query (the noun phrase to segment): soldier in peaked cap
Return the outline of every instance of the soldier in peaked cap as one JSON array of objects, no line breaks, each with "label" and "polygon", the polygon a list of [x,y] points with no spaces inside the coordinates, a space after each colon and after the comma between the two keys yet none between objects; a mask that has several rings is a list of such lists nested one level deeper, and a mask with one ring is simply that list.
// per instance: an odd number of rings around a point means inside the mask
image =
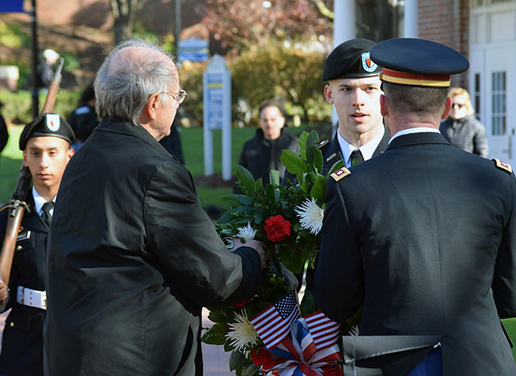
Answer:
[{"label": "soldier in peaked cap", "polygon": [[359,336],[343,337],[345,367],[369,368],[367,374],[390,375],[516,375],[516,368],[509,343],[499,318],[516,317],[516,180],[510,166],[498,160],[491,161],[464,151],[449,144],[439,132],[440,120],[448,115],[452,102],[447,96],[451,75],[465,71],[469,65],[467,59],[458,52],[444,45],[420,39],[392,39],[380,43],[371,50],[371,59],[382,67],[383,93],[380,98],[382,115],[392,138],[384,153],[349,170],[341,169],[328,180],[321,249],[316,269],[313,293],[316,303],[330,319],[344,321],[363,305]]},{"label": "soldier in peaked cap", "polygon": [[376,43],[367,39],[357,38],[342,43],[336,47],[326,59],[321,80],[328,82],[323,92],[328,102],[334,105],[338,118],[338,130],[334,138],[322,148],[325,164],[323,173],[327,172],[338,160],[343,160],[346,168],[379,154],[385,150],[389,137],[383,126],[379,103],[379,98],[381,93],[379,76],[380,68],[370,59],[370,52]]},{"label": "soldier in peaked cap", "polygon": [[[26,125],[20,137],[19,144],[23,154],[24,165],[28,167],[32,176],[33,186],[27,199],[29,209],[23,217],[21,231],[18,237],[9,284],[9,293],[0,297],[5,298],[2,312],[12,308],[7,318],[2,341],[2,351],[0,355],[0,375],[43,375],[43,325],[46,315],[46,299],[45,282],[47,271],[46,265],[47,239],[53,203],[56,197],[64,170],[73,153],[71,146],[74,139],[73,129],[57,114],[44,114],[37,117],[30,123]],[[0,214],[0,239],[4,239],[7,223],[8,210],[3,210]],[[5,288],[5,284],[0,279],[0,286]]]}]

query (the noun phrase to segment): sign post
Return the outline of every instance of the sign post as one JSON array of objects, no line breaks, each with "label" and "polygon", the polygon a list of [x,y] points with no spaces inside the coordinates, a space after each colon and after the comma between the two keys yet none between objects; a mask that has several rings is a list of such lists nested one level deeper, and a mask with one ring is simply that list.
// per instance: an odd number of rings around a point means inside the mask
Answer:
[{"label": "sign post", "polygon": [[222,130],[222,177],[225,181],[230,180],[232,175],[231,166],[231,75],[222,56],[216,54],[209,60],[207,71],[205,71],[203,77],[204,107],[203,111],[204,137],[204,154],[205,176],[209,176],[213,174],[213,130]]}]

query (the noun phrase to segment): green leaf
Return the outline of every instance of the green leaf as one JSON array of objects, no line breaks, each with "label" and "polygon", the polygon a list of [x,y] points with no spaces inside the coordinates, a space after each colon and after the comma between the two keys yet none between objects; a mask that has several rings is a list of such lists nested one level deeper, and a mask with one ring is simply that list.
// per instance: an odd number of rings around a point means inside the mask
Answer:
[{"label": "green leaf", "polygon": [[265,194],[266,198],[270,203],[274,205],[276,203],[277,199],[276,191],[274,187],[272,185],[268,184],[265,189]]},{"label": "green leaf", "polygon": [[345,161],[341,159],[334,164],[332,166],[328,171],[327,176],[329,176],[334,172],[341,168],[343,166],[344,162]]},{"label": "green leaf", "polygon": [[269,175],[269,180],[270,184],[278,186],[279,184],[280,186],[280,172],[276,170],[270,170]]},{"label": "green leaf", "polygon": [[319,176],[316,179],[309,195],[317,200],[325,199],[324,198],[324,197],[326,189],[327,178]]},{"label": "green leaf", "polygon": [[310,254],[309,250],[301,249],[303,248],[294,249],[290,249],[284,245],[280,245],[278,251],[281,261],[285,267],[291,271],[296,274],[300,274],[307,259],[309,258]]},{"label": "green leaf", "polygon": [[256,376],[260,375],[259,371],[259,367],[252,363],[251,363],[244,365],[242,369],[242,373],[241,376]]},{"label": "green leaf", "polygon": [[321,150],[317,146],[319,141],[319,137],[316,131],[314,129],[308,136],[306,143],[306,159],[308,164],[312,171],[318,173],[322,171],[323,163],[323,158]]},{"label": "green leaf", "polygon": [[243,192],[251,192],[255,189],[254,188],[255,181],[250,171],[248,170],[244,167],[240,165],[237,165],[236,174],[239,185]]},{"label": "green leaf", "polygon": [[230,356],[229,365],[231,371],[233,371],[244,366],[244,365],[248,363],[248,361],[244,355],[238,351],[232,351]]},{"label": "green leaf", "polygon": [[309,134],[305,131],[304,131],[299,135],[298,139],[299,151],[299,155],[305,160],[307,159],[306,154],[306,146],[308,135]]},{"label": "green leaf", "polygon": [[223,345],[225,341],[224,337],[222,337],[219,335],[210,330],[207,330],[203,335],[201,339],[204,343],[208,344],[217,345]]},{"label": "green leaf", "polygon": [[286,168],[291,174],[296,175],[307,172],[308,168],[306,161],[300,156],[294,152],[289,150],[283,150],[280,158],[281,162],[285,165]]}]

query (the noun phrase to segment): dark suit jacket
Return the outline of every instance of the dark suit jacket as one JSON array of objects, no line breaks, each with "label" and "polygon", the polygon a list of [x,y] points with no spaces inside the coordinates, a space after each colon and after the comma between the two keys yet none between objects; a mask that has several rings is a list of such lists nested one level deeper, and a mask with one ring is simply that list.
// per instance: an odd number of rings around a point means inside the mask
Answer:
[{"label": "dark suit jacket", "polygon": [[[6,320],[2,340],[2,350],[0,356],[0,373],[7,375],[43,375],[43,326],[46,311],[41,309],[18,304],[16,301],[17,287],[22,286],[41,291],[45,290],[46,266],[46,246],[48,230],[48,226],[34,210],[34,202],[31,193],[28,201],[30,212],[25,212],[22,222],[23,231],[18,236],[9,285],[10,291],[9,297],[4,307],[4,311],[12,308]],[[0,240],[4,239],[9,211],[5,210],[0,213]]]},{"label": "dark suit jacket", "polygon": [[439,133],[419,133],[395,138],[383,154],[351,168],[351,174],[337,181],[329,179],[326,199],[327,203],[322,234],[322,244],[315,275],[314,294],[317,305],[333,320],[342,321],[351,316],[363,303],[363,312],[359,335],[442,335],[443,375],[516,375],[516,369],[509,345],[498,318],[516,317],[516,182],[513,174],[495,166],[495,162],[470,154],[452,146]]},{"label": "dark suit jacket", "polygon": [[70,161],[64,175],[55,208],[49,242],[48,310],[45,331],[45,343],[50,375],[202,375],[202,359],[200,341],[201,307],[239,302],[252,297],[257,289],[261,268],[259,255],[253,250],[245,247],[234,253],[228,251],[216,232],[212,222],[202,208],[190,173],[143,128],[121,120],[102,121]]}]

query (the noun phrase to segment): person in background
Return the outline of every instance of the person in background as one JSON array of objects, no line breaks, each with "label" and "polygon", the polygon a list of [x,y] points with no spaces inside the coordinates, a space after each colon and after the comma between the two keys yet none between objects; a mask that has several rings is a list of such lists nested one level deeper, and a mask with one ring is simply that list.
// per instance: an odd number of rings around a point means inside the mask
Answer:
[{"label": "person in background", "polygon": [[93,82],[82,91],[78,104],[78,107],[70,114],[67,120],[71,126],[75,133],[76,137],[73,147],[76,151],[90,135],[98,124],[98,116],[95,109],[95,105],[96,101],[95,96],[95,92],[93,86]]},{"label": "person in background", "polygon": [[452,75],[466,71],[469,66],[467,59],[458,52],[444,45],[420,39],[400,38],[380,42],[371,51],[371,59],[382,68],[383,94],[380,98],[381,112],[387,129],[392,136],[384,153],[358,165],[336,171],[328,180],[321,247],[315,273],[313,293],[316,305],[330,318],[343,323],[363,306],[358,336],[341,336],[347,375],[366,367],[369,374],[453,376],[516,375],[516,368],[509,341],[499,318],[516,317],[516,179],[509,164],[497,160],[487,160],[450,145],[439,131],[440,121],[448,116],[453,100],[447,96]]},{"label": "person in background", "polygon": [[[23,164],[28,167],[32,176],[33,187],[27,198],[28,207],[22,219],[21,229],[17,239],[9,284],[9,295],[1,293],[6,284],[0,280],[0,299],[3,303],[2,312],[11,309],[5,323],[0,358],[0,374],[5,376],[26,375],[43,375],[43,326],[46,315],[46,275],[47,237],[54,206],[63,173],[74,152],[71,146],[74,139],[73,129],[57,114],[45,114],[39,116],[30,123],[26,125],[20,137],[19,144],[23,154]],[[9,210],[0,211],[0,238],[3,242],[7,225]]]},{"label": "person in background", "polygon": [[[246,142],[242,148],[238,164],[244,167],[251,172],[255,180],[262,179],[264,186],[269,183],[269,174],[271,170],[276,170],[280,172],[280,182],[285,173],[285,168],[280,159],[283,150],[298,151],[298,142],[297,138],[291,135],[286,125],[286,121],[284,111],[281,105],[273,100],[263,103],[259,110],[259,126],[253,139]],[[234,185],[234,193],[241,193],[240,187]]]},{"label": "person in background", "polygon": [[[6,122],[4,118],[0,112],[0,153],[3,151],[7,144],[9,138],[9,134]],[[3,107],[5,105],[1,102],[0,101],[0,111]]]},{"label": "person in background", "polygon": [[59,59],[60,55],[55,51],[51,49],[45,49],[43,52],[43,59],[38,63],[37,70],[37,85],[39,89],[47,90],[54,77],[54,72],[53,67]]},{"label": "person in background", "polygon": [[440,123],[440,131],[443,135],[451,144],[471,153],[488,158],[489,150],[487,136],[485,127],[474,115],[475,112],[468,91],[460,87],[455,87],[450,89],[449,96],[452,100],[452,107],[449,116]]},{"label": "person in background", "polygon": [[234,252],[230,252],[215,230],[213,223],[201,206],[191,173],[158,142],[168,135],[177,111],[187,94],[180,86],[178,71],[170,55],[154,44],[138,39],[129,39],[116,46],[106,58],[98,72],[94,83],[100,124],[72,158],[63,177],[49,238],[47,313],[44,335],[45,339],[46,373],[50,375],[167,375],[202,376],[203,370],[200,337],[202,307],[226,305],[245,301],[256,294],[264,260],[263,244],[253,239],[241,246],[237,241]]}]

